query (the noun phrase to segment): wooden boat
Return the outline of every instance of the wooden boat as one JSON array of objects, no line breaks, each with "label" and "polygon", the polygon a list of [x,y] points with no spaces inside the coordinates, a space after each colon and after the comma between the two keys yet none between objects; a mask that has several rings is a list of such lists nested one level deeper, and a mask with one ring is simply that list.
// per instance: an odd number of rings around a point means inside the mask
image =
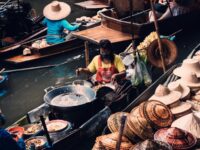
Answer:
[{"label": "wooden boat", "polygon": [[[73,38],[69,40],[62,43],[51,45],[47,47],[38,49],[33,49],[33,54],[27,56],[23,55],[23,51],[24,47],[22,46],[21,46],[14,50],[15,52],[11,53],[13,52],[6,53],[7,57],[3,62],[7,64],[7,63],[10,64],[19,65],[21,64],[30,62],[41,59],[55,55],[79,49],[83,47],[83,41],[80,40],[76,38]],[[31,42],[27,44],[27,46],[31,46],[32,42]]]},{"label": "wooden boat", "polygon": [[41,25],[37,25],[44,19],[44,16],[40,16],[38,17],[34,20],[33,31],[29,34],[20,38],[20,40],[19,40],[14,44],[12,44],[8,46],[0,48],[0,56],[3,53],[5,53],[10,50],[14,49],[18,46],[24,42],[29,41],[27,40],[31,40],[38,37],[42,34],[44,33],[42,32],[46,32],[47,29]]},{"label": "wooden boat", "polygon": [[[101,39],[105,37],[106,37],[112,41],[115,42],[120,39],[116,37],[124,37],[123,41],[124,40],[128,38],[126,37],[132,37],[130,36],[133,32],[135,39],[142,38],[146,36],[151,32],[155,30],[153,22],[148,22],[148,12],[151,10],[146,10],[135,14],[131,17],[132,16],[124,16],[119,18],[116,14],[115,12],[113,16],[114,9],[109,9],[109,10],[101,12],[100,13],[101,18],[102,16],[102,21],[100,26],[86,30],[78,32],[74,34],[76,37],[96,43]],[[196,27],[200,24],[196,21],[199,20],[200,14],[200,12],[191,12],[186,14],[185,14],[158,21],[158,25],[160,29],[160,33],[164,35],[167,35],[181,29],[188,29]],[[131,19],[133,19],[133,24],[131,24]],[[93,31],[100,31],[99,33],[95,32]],[[118,36],[113,36],[116,34]],[[118,34],[114,33],[117,32]]]},{"label": "wooden boat", "polygon": [[[19,65],[24,63],[28,63],[36,60],[43,59],[47,57],[48,57],[66,52],[72,51],[80,49],[84,47],[84,44],[82,40],[75,38],[71,38],[68,40],[62,43],[51,45],[43,48],[37,49],[33,49],[33,54],[26,56],[23,55],[23,51],[24,47],[31,47],[32,42],[37,41],[35,40],[30,40],[34,38],[41,39],[45,38],[47,28],[46,30],[46,28],[42,30],[29,37],[25,41],[17,43],[16,45],[9,47],[0,51],[0,57],[3,61],[6,64],[10,64]],[[96,22],[88,25],[85,25],[81,28],[83,29],[93,27],[97,25],[99,25],[100,22]]]}]

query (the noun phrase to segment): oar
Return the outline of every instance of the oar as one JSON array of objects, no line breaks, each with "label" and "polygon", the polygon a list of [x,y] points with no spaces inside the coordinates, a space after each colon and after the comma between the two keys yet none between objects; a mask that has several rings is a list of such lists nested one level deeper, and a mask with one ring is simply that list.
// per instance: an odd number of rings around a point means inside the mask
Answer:
[{"label": "oar", "polygon": [[5,68],[4,68],[0,70],[0,74],[4,72],[5,70]]}]

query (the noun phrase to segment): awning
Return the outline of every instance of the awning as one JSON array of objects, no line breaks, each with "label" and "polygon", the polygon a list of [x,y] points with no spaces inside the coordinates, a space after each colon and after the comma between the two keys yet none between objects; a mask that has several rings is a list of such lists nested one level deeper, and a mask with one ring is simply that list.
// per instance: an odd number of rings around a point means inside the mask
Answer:
[{"label": "awning", "polygon": [[86,9],[99,9],[108,8],[109,7],[108,3],[105,2],[100,0],[96,1],[98,0],[88,0],[90,1],[86,1],[77,3],[74,4],[76,5]]},{"label": "awning", "polygon": [[99,43],[100,40],[104,39],[108,39],[113,43],[121,42],[130,40],[132,39],[131,34],[125,33],[108,28],[102,25],[99,26],[85,30],[77,32],[74,32],[73,35],[78,38],[85,40],[87,40],[94,43]]}]

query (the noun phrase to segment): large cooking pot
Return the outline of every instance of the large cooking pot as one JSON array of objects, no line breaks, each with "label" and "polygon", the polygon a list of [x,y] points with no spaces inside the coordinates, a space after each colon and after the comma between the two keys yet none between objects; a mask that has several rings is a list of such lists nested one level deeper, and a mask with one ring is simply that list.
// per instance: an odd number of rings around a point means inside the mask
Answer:
[{"label": "large cooking pot", "polygon": [[[46,94],[44,96],[44,100],[50,107],[55,116],[59,119],[63,119],[71,122],[75,124],[76,125],[74,126],[79,125],[84,122],[92,116],[99,110],[98,108],[100,107],[97,100],[96,99],[96,94],[94,90],[88,87],[81,86],[67,85],[68,86],[56,87],[51,87],[47,89],[45,89]],[[68,98],[79,98],[83,96],[85,98],[87,98],[87,102],[82,104],[78,104],[69,106],[56,105],[53,103],[52,105],[52,101],[55,97],[63,95],[63,94],[70,97]]]}]

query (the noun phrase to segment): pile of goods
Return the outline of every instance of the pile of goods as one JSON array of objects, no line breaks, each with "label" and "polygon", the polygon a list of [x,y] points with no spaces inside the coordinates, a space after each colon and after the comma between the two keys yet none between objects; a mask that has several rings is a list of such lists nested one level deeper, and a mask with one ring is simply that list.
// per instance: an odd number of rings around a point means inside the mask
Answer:
[{"label": "pile of goods", "polygon": [[83,16],[79,18],[76,18],[76,22],[79,23],[85,22],[86,23],[90,22],[93,23],[100,22],[101,21],[101,17],[98,15],[91,17]]},{"label": "pile of goods", "polygon": [[[200,64],[199,59],[192,58],[184,60],[181,66],[176,68],[172,73],[180,78],[178,80],[170,82],[167,86],[160,84],[150,98],[132,109],[130,113],[124,112],[119,112],[114,114],[110,116],[107,122],[107,126],[112,134],[119,134],[121,126],[121,121],[123,116],[127,117],[124,127],[123,134],[123,138],[126,137],[132,144],[131,150],[150,150],[154,149],[159,150],[170,150],[174,149],[179,150],[192,149],[199,148],[200,140]],[[101,150],[95,146],[100,144],[97,137],[96,143],[94,147],[95,150]],[[109,145],[104,144],[104,149],[109,149]],[[116,147],[116,143],[113,143],[113,147]]]}]

